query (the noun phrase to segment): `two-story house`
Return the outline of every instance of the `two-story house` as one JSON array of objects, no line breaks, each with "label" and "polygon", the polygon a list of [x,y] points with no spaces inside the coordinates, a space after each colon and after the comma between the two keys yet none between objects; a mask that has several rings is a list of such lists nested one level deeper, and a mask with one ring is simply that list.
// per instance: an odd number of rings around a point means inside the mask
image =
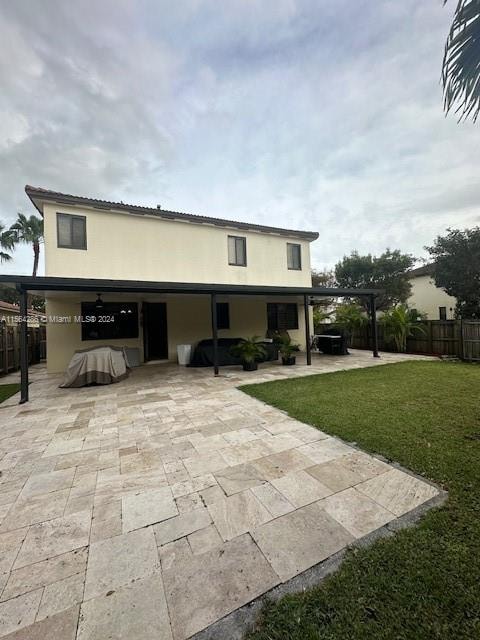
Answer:
[{"label": "two-story house", "polygon": [[[311,288],[310,243],[318,238],[317,232],[285,229],[184,213],[75,196],[27,186],[25,192],[44,220],[45,254],[45,276],[35,278],[24,276],[0,276],[2,283],[18,286],[25,307],[28,292],[44,293],[46,300],[47,332],[47,366],[49,372],[64,372],[75,350],[102,345],[124,346],[138,349],[141,361],[176,360],[178,344],[194,344],[205,338],[213,338],[214,350],[219,337],[265,337],[269,331],[285,330],[307,353],[307,364],[310,364],[311,304],[314,296],[364,295],[371,299],[372,318],[375,318],[375,291]],[[28,368],[25,362],[22,371],[22,401],[28,399]]]},{"label": "two-story house", "polygon": [[[44,220],[45,252],[45,277],[53,277],[129,281],[294,287],[311,287],[310,243],[318,237],[317,233],[280,229],[163,210],[73,196],[27,187],[26,192]],[[193,343],[212,336],[210,298],[206,295],[173,293],[157,294],[131,291],[127,293],[111,292],[102,289],[95,293],[49,292],[46,299],[48,371],[64,371],[74,351],[100,344],[124,345],[139,348],[143,360],[175,360],[177,344]],[[217,298],[218,332],[221,337],[265,336],[268,328],[286,329],[305,348],[304,318],[300,308],[302,301],[278,296],[232,296],[219,294]],[[96,315],[105,316],[105,322],[62,322],[62,318]]]},{"label": "two-story house", "polygon": [[456,299],[448,294],[442,289],[436,286],[433,277],[435,265],[431,263],[414,269],[409,272],[410,280],[412,287],[411,293],[408,302],[409,306],[418,310],[419,312],[424,313],[429,320],[452,320],[455,316]]}]

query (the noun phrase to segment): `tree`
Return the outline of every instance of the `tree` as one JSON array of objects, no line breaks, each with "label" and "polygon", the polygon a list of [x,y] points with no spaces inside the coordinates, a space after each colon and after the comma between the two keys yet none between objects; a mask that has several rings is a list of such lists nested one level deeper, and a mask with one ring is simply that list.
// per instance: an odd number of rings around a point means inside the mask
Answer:
[{"label": "tree", "polygon": [[[460,114],[459,120],[465,119],[472,116],[474,123],[480,111],[480,0],[458,0],[453,20],[446,44],[442,69],[442,79],[444,99],[444,108],[447,114],[454,105],[458,104],[455,112]],[[447,0],[443,0],[445,5]]]},{"label": "tree", "polygon": [[431,247],[426,247],[434,261],[435,266],[433,276],[436,286],[444,289],[446,293],[456,298],[456,316],[463,318],[480,318],[480,227],[462,230],[448,228],[446,236],[438,236]]},{"label": "tree", "polygon": [[386,311],[380,319],[380,323],[383,325],[385,341],[394,343],[397,352],[406,352],[407,342],[407,338],[415,332],[424,333],[425,329],[413,321],[411,310],[405,305],[399,305]]},{"label": "tree", "polygon": [[18,213],[17,222],[10,227],[10,231],[12,234],[14,239],[14,243],[32,244],[34,256],[33,271],[32,275],[35,277],[37,274],[40,251],[40,245],[43,240],[43,220],[33,215],[28,218],[23,213]]},{"label": "tree", "polygon": [[12,257],[8,251],[11,251],[14,247],[14,238],[10,230],[5,231],[5,226],[0,223],[0,262],[4,262],[11,261]]},{"label": "tree", "polygon": [[[349,256],[345,256],[335,267],[335,275],[338,286],[346,288],[371,288],[384,290],[384,294],[377,296],[377,309],[383,310],[400,303],[406,302],[411,292],[411,285],[409,279],[409,271],[416,260],[410,254],[403,254],[398,250],[387,250],[378,257],[370,255],[361,256],[355,251]],[[364,299],[357,299],[364,309],[368,311],[368,301]]]},{"label": "tree", "polygon": [[338,304],[335,310],[335,325],[344,329],[347,333],[349,345],[351,343],[355,330],[360,329],[367,324],[368,319],[364,312],[364,309],[358,304],[351,302],[347,302]]},{"label": "tree", "polygon": [[[325,320],[329,318],[333,310],[334,298],[328,297],[324,297],[320,298],[316,298],[313,308],[314,327],[320,324]],[[320,271],[313,268],[311,273],[312,279],[312,286],[322,288],[334,288],[336,285],[335,277],[333,272],[328,270]]]}]

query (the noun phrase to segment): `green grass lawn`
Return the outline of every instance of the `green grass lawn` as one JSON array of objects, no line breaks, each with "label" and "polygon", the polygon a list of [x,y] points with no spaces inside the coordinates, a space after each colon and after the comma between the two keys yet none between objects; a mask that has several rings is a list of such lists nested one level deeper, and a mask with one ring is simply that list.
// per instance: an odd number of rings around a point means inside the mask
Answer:
[{"label": "green grass lawn", "polygon": [[368,548],[349,552],[339,571],[325,580],[319,587],[266,606],[254,632],[248,636],[250,640],[378,639],[391,640],[480,639],[480,366],[456,363],[417,361],[241,387],[243,391],[289,413],[294,417],[350,442],[355,442],[365,450],[381,454],[442,485],[450,494],[445,506],[429,511],[419,525],[383,539]]},{"label": "green grass lawn", "polygon": [[0,385],[0,404],[9,398],[20,390],[20,386],[17,382],[12,384],[6,384]]}]

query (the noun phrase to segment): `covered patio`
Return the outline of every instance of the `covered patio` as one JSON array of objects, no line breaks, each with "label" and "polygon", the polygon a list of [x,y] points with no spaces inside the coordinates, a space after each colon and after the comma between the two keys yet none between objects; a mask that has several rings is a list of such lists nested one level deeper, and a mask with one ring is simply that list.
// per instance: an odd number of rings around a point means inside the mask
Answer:
[{"label": "covered patio", "polygon": [[[376,310],[376,296],[381,292],[373,289],[351,289],[329,288],[260,286],[169,282],[161,282],[75,278],[10,276],[2,276],[1,280],[4,284],[16,287],[20,294],[21,338],[20,342],[21,352],[21,404],[29,400],[27,345],[27,302],[29,293],[43,295],[48,299],[62,297],[68,301],[69,297],[75,295],[96,296],[111,295],[125,298],[127,294],[134,297],[136,305],[138,301],[157,300],[160,295],[164,300],[169,296],[177,298],[185,297],[208,300],[210,308],[211,337],[213,345],[213,361],[212,366],[215,376],[219,375],[220,365],[218,355],[219,328],[217,312],[219,300],[236,300],[240,306],[252,300],[291,300],[303,309],[303,316],[297,328],[304,332],[301,340],[304,345],[307,367],[312,365],[311,343],[312,333],[311,307],[317,298],[333,298],[358,297],[368,299],[372,334],[372,352],[374,357],[378,357]],[[71,356],[77,347],[74,340],[67,347]],[[242,328],[246,334],[237,337],[245,337],[254,333],[248,326]],[[47,321],[47,360],[48,358],[49,325]],[[245,307],[245,317],[249,315],[249,308]],[[195,323],[198,318],[190,317],[190,322]],[[263,335],[266,329],[266,324],[261,327]]]},{"label": "covered patio", "polygon": [[[40,637],[67,640],[96,640],[109,637],[142,640],[185,640],[189,638],[240,638],[266,595],[274,598],[316,582],[338,562],[347,546],[365,543],[369,536],[388,535],[414,510],[422,510],[440,500],[438,489],[429,483],[301,422],[237,390],[237,385],[404,361],[412,356],[385,354],[380,360],[356,351],[347,357],[309,355],[294,368],[262,363],[257,371],[245,373],[237,367],[224,367],[216,378],[206,369],[185,368],[171,363],[141,366],[119,384],[78,389],[58,389],[61,374],[48,374],[42,364],[31,367],[30,405],[20,407],[14,397],[0,408],[2,447],[0,490],[0,544],[3,552],[0,579],[0,638],[13,633],[16,640]],[[11,374],[6,381],[15,381],[19,374]]]}]

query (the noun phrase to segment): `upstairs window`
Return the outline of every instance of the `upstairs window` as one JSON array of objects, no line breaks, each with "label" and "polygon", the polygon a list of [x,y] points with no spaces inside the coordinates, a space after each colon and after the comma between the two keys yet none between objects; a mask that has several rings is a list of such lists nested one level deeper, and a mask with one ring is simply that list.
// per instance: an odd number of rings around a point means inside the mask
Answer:
[{"label": "upstairs window", "polygon": [[229,265],[238,266],[246,266],[246,237],[228,236],[228,259]]},{"label": "upstairs window", "polygon": [[298,329],[298,308],[296,303],[267,303],[267,311],[268,329],[275,331],[291,330]]},{"label": "upstairs window", "polygon": [[66,248],[86,250],[87,248],[86,233],[86,217],[61,213],[57,213],[57,246],[60,248]]},{"label": "upstairs window", "polygon": [[289,270],[301,270],[302,266],[301,265],[301,245],[291,243],[287,243],[287,265]]}]

